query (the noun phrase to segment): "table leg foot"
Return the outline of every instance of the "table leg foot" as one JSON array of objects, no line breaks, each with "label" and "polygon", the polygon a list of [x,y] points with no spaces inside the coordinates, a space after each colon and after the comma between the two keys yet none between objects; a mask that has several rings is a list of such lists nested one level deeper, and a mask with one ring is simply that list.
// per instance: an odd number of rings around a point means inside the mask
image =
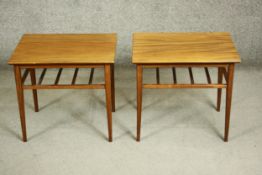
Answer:
[{"label": "table leg foot", "polygon": [[21,74],[21,70],[19,66],[14,66],[14,71],[16,83],[17,96],[18,100],[18,104],[20,117],[22,132],[22,139],[25,143],[27,141],[26,124],[25,113],[24,100],[24,96],[22,84]]},{"label": "table leg foot", "polygon": [[227,142],[228,140],[229,131],[230,121],[231,104],[232,98],[232,90],[233,86],[234,70],[234,64],[230,64],[228,70],[228,81],[226,91],[226,103],[225,120],[225,124],[224,141]]},{"label": "table leg foot", "polygon": [[[33,94],[34,106],[35,112],[38,112],[39,111],[38,100],[37,90],[35,89],[32,90]],[[35,69],[30,69],[30,73],[31,81],[32,85],[36,85],[36,80]]]},{"label": "table leg foot", "polygon": [[142,105],[142,84],[143,70],[142,65],[137,65],[137,136],[136,140],[139,142],[140,141],[141,129],[141,121]]},{"label": "table leg foot", "polygon": [[[222,88],[218,88],[217,91],[217,111],[220,112],[221,102]],[[222,82],[223,78],[222,80],[223,73],[222,75],[222,68],[219,67],[218,70],[218,84],[222,84],[223,80]]]},{"label": "table leg foot", "polygon": [[104,74],[105,78],[105,86],[106,102],[107,115],[108,127],[108,138],[109,142],[112,142],[112,104],[111,99],[112,101],[111,94],[112,96],[111,92],[112,94],[111,87],[111,65],[107,64],[109,65],[105,65],[105,76]]},{"label": "table leg foot", "polygon": [[111,94],[112,108],[112,112],[115,112],[115,87],[114,72],[114,66],[115,65],[111,64]]}]

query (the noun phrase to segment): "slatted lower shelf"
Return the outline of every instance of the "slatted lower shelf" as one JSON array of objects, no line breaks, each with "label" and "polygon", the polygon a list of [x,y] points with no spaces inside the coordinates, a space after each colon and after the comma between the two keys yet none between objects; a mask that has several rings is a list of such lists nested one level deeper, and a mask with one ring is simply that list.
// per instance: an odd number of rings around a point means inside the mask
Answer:
[{"label": "slatted lower shelf", "polygon": [[23,74],[22,79],[23,88],[26,89],[104,89],[106,85],[102,84],[92,84],[94,73],[95,68],[90,68],[90,74],[89,79],[87,84],[76,84],[77,76],[78,76],[79,68],[75,68],[74,70],[74,74],[72,78],[71,84],[59,84],[60,78],[63,72],[63,68],[59,68],[55,79],[53,84],[42,84],[43,81],[45,77],[47,70],[47,68],[43,68],[37,83],[38,84],[26,85],[24,83],[26,80],[30,71],[36,71],[32,68],[26,68]]},{"label": "slatted lower shelf", "polygon": [[[212,82],[208,67],[203,67],[204,71],[206,76],[207,82],[206,84],[201,83],[196,83],[194,79],[193,70],[193,68],[191,67],[187,67],[189,75],[190,81],[190,83],[188,84],[179,84],[177,80],[176,72],[176,68],[174,67],[172,67],[173,82],[173,84],[161,84],[160,81],[160,67],[159,67],[156,68],[156,84],[143,84],[143,88],[155,88],[159,89],[168,88],[226,88],[227,86],[227,84],[212,84]],[[220,70],[224,77],[227,83],[227,77],[228,77],[226,68],[224,67],[219,67]],[[150,68],[149,65],[148,67]]]},{"label": "slatted lower shelf", "polygon": [[[34,69],[30,68],[26,68],[24,72],[22,77],[23,87],[25,89],[104,89],[106,85],[102,84],[92,84],[94,73],[94,69],[96,68],[90,68],[90,74],[88,84],[76,84],[77,76],[78,76],[79,68],[75,68],[73,77],[71,83],[72,84],[59,84],[60,79],[61,75],[63,72],[63,68],[59,68],[55,79],[53,84],[42,84],[43,81],[45,77],[46,71],[47,73],[47,68],[43,68],[41,73],[37,84],[31,85],[24,85],[24,83],[29,73]],[[145,84],[144,83],[143,88],[161,88],[159,89],[166,88],[224,88],[228,85],[226,84],[212,84],[212,82],[208,67],[204,67],[204,69],[207,81],[207,84],[199,84],[195,83],[192,67],[188,67],[188,69],[190,80],[190,84],[179,84],[177,81],[176,72],[176,68],[172,67],[173,82],[175,83],[171,84],[161,84],[160,81],[160,72],[158,66],[156,69],[156,84]],[[226,82],[227,82],[228,73],[225,67],[220,67],[221,72],[225,78]]]}]

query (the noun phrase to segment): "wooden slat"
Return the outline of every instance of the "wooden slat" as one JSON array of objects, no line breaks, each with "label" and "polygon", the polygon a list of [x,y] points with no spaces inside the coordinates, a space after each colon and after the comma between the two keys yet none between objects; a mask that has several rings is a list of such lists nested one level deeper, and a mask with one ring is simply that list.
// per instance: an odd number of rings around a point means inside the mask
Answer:
[{"label": "wooden slat", "polygon": [[60,78],[63,68],[60,68],[59,70],[54,84],[57,85],[59,82]]},{"label": "wooden slat", "polygon": [[143,88],[156,89],[173,88],[225,88],[226,86],[226,84],[145,84],[144,83]]},{"label": "wooden slat", "polygon": [[22,79],[22,85],[24,83],[28,75],[29,71],[30,70],[26,69],[23,74]]},{"label": "wooden slat", "polygon": [[208,84],[211,84],[212,83],[211,79],[208,68],[206,67],[205,66],[205,71],[207,79]]},{"label": "wooden slat", "polygon": [[83,84],[72,85],[70,84],[60,85],[56,85],[50,84],[52,85],[24,85],[23,88],[26,89],[104,89],[105,87],[105,85],[103,84],[95,84],[91,85]]},{"label": "wooden slat", "polygon": [[172,68],[173,78],[174,84],[178,83],[177,82],[176,73],[176,71],[175,67]]},{"label": "wooden slat", "polygon": [[160,84],[160,75],[159,68],[156,68],[156,80],[157,84]]},{"label": "wooden slat", "polygon": [[190,80],[191,84],[194,84],[194,81],[192,69],[190,66],[188,69],[189,70]]},{"label": "wooden slat", "polygon": [[94,72],[94,68],[91,68],[89,80],[89,83],[87,84],[92,84]]},{"label": "wooden slat", "polygon": [[225,68],[222,68],[222,74],[223,74],[226,81],[227,83],[228,78],[228,74]]},{"label": "wooden slat", "polygon": [[45,74],[47,70],[47,68],[44,68],[40,76],[38,83],[38,85],[41,85],[44,78]]},{"label": "wooden slat", "polygon": [[71,84],[74,85],[76,81],[79,69],[80,68],[75,68],[74,74],[73,77]]}]

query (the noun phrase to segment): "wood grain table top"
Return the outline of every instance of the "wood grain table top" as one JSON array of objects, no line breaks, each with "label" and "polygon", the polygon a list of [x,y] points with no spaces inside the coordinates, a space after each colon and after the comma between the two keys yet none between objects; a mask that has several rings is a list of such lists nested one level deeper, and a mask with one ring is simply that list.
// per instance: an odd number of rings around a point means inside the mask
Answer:
[{"label": "wood grain table top", "polygon": [[116,34],[26,34],[22,36],[20,41],[8,62],[10,64],[93,64],[114,63],[116,46]]},{"label": "wood grain table top", "polygon": [[233,42],[229,33],[223,32],[204,32],[200,33],[133,33],[133,46],[132,61],[134,64],[167,63],[236,63],[240,62],[240,57],[237,51],[234,46]]}]

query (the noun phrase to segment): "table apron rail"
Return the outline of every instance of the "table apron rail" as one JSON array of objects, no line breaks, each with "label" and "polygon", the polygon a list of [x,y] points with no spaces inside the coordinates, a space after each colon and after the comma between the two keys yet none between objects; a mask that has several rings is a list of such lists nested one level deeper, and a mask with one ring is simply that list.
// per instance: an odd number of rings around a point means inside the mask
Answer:
[{"label": "table apron rail", "polygon": [[105,84],[93,84],[89,85],[85,84],[76,84],[72,85],[70,84],[60,85],[62,84],[58,85],[54,85],[52,84],[50,85],[23,85],[23,89],[105,89]]},{"label": "table apron rail", "polygon": [[157,89],[174,88],[225,88],[228,86],[225,84],[143,84],[142,88],[153,89]]}]

